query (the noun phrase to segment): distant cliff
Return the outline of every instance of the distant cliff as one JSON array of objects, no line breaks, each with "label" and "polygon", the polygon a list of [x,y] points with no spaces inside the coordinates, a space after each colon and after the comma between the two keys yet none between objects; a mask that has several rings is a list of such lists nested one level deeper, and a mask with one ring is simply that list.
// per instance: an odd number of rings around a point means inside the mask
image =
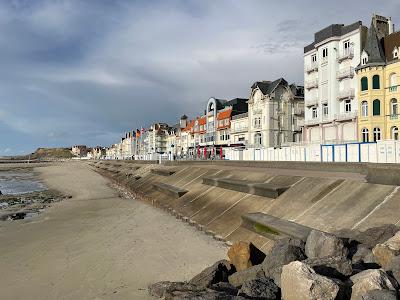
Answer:
[{"label": "distant cliff", "polygon": [[66,159],[74,157],[74,156],[69,148],[39,148],[29,157],[32,159]]}]

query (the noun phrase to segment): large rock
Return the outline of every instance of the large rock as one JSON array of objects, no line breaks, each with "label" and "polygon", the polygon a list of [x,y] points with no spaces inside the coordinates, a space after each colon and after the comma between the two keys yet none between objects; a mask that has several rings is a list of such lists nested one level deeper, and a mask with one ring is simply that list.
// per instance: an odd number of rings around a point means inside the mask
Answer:
[{"label": "large rock", "polygon": [[303,261],[305,263],[309,266],[313,268],[317,273],[324,276],[336,278],[341,279],[345,279],[351,275],[352,275],[352,263],[350,260],[343,257],[326,257],[322,258],[309,258]]},{"label": "large rock", "polygon": [[399,283],[400,283],[400,256],[395,256],[388,265],[385,270]]},{"label": "large rock", "polygon": [[208,290],[198,291],[184,291],[186,292],[178,291],[174,291],[167,294],[164,299],[167,300],[196,300],[194,299],[203,300],[233,300],[231,299],[240,300],[238,299],[242,300],[246,299],[241,297],[231,295],[224,292],[220,292],[212,290],[206,289]]},{"label": "large rock", "polygon": [[351,300],[357,300],[364,299],[361,297],[369,291],[376,290],[395,290],[394,283],[392,279],[381,269],[374,269],[372,270],[366,270],[359,273],[350,277],[350,280],[352,284],[352,291]]},{"label": "large rock", "polygon": [[282,299],[289,300],[318,300],[316,299],[332,300],[336,299],[339,293],[340,287],[335,281],[316,273],[313,269],[302,262],[298,261],[294,261],[287,265],[283,266],[281,278],[281,287]]},{"label": "large rock", "polygon": [[386,224],[388,225],[383,225],[378,227],[374,227],[367,230],[354,235],[353,239],[365,245],[369,248],[371,249],[377,245],[377,244],[382,243],[394,236],[400,229],[399,227],[393,224]]},{"label": "large rock", "polygon": [[395,235],[386,241],[380,244],[377,244],[372,250],[377,262],[384,268],[386,269],[390,263],[392,259],[400,254],[400,231],[398,231]]},{"label": "large rock", "polygon": [[250,258],[250,243],[240,241],[233,244],[228,251],[228,256],[231,264],[235,266],[236,270],[239,271],[244,270],[252,266],[252,264]]},{"label": "large rock", "polygon": [[214,284],[209,288],[215,291],[222,292],[226,293],[234,296],[238,294],[238,289],[227,282],[221,282]]},{"label": "large rock", "polygon": [[361,298],[363,300],[394,300],[398,299],[396,291],[388,290],[371,290],[364,294]]},{"label": "large rock", "polygon": [[275,284],[272,279],[266,278],[257,278],[259,279],[250,280],[245,282],[237,294],[240,296],[248,297],[252,299],[258,299],[273,300],[280,299],[280,290]]},{"label": "large rock", "polygon": [[265,275],[263,270],[262,265],[257,265],[252,267],[245,270],[239,271],[234,273],[228,277],[228,280],[230,284],[236,287],[238,287],[242,286],[244,282],[255,279],[260,278],[265,278]]},{"label": "large rock", "polygon": [[305,255],[302,248],[296,245],[295,240],[288,238],[290,239],[286,239],[278,240],[274,245],[262,264],[262,268],[264,272],[265,277],[272,278],[277,285],[280,286],[282,267],[287,264],[294,261],[298,260],[300,261],[306,259]]},{"label": "large rock", "polygon": [[197,275],[188,282],[190,283],[203,288],[209,287],[213,284],[220,282],[228,282],[228,276],[232,274],[233,270],[229,262],[225,260],[222,260],[217,262],[213,265],[207,268]]},{"label": "large rock", "polygon": [[335,236],[335,235],[323,232],[316,230],[312,230],[307,238],[305,249],[305,253],[308,258],[313,258],[336,257],[347,257],[348,249],[346,248],[342,239]]},{"label": "large rock", "polygon": [[148,291],[150,295],[155,297],[162,298],[166,296],[170,293],[175,291],[188,292],[196,292],[204,290],[204,289],[197,286],[196,285],[184,282],[179,282],[161,281],[163,282],[158,282],[150,285],[149,284]]},{"label": "large rock", "polygon": [[376,263],[376,261],[371,249],[366,245],[364,244],[360,244],[356,246],[356,250],[352,257],[352,261],[355,265],[357,263],[372,264]]}]

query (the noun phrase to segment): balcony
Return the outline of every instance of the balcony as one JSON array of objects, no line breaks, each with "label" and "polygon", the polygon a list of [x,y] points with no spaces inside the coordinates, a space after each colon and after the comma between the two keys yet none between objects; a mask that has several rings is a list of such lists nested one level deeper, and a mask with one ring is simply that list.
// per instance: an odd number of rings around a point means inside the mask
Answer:
[{"label": "balcony", "polygon": [[397,86],[390,86],[389,88],[389,92],[397,92]]},{"label": "balcony", "polygon": [[303,115],[304,113],[304,109],[299,107],[294,107],[292,111],[293,114],[296,115]]},{"label": "balcony", "polygon": [[314,72],[318,71],[318,63],[316,62],[314,62],[309,65],[305,67],[306,73],[309,74],[313,72]]},{"label": "balcony", "polygon": [[315,79],[311,80],[305,81],[305,88],[309,90],[315,88],[319,87],[318,86],[318,79]]},{"label": "balcony", "polygon": [[354,69],[353,67],[350,67],[340,70],[337,71],[337,78],[339,81],[348,78],[353,78],[354,76]]},{"label": "balcony", "polygon": [[357,111],[353,111],[349,112],[338,114],[335,115],[335,120],[340,121],[352,120],[353,119],[357,117]]},{"label": "balcony", "polygon": [[355,97],[355,92],[354,88],[348,88],[346,89],[338,92],[338,94],[337,99],[340,100],[351,99]]},{"label": "balcony", "polygon": [[393,115],[389,115],[390,120],[395,120],[399,119],[399,115],[397,114],[391,114]]},{"label": "balcony", "polygon": [[319,101],[318,96],[310,96],[312,97],[307,97],[305,101],[306,106],[310,107],[311,106],[317,105]]},{"label": "balcony", "polygon": [[354,56],[354,49],[355,48],[351,47],[347,49],[338,54],[337,60],[339,64],[340,63],[348,59],[352,59]]},{"label": "balcony", "polygon": [[302,127],[306,124],[305,123],[304,119],[299,120],[301,119],[297,120],[297,125],[298,127]]},{"label": "balcony", "polygon": [[315,118],[308,120],[304,122],[305,127],[306,126],[309,126],[316,125],[320,123],[320,120],[318,118]]},{"label": "balcony", "polygon": [[231,133],[235,133],[246,132],[248,131],[248,126],[237,126],[239,127],[231,128]]},{"label": "balcony", "polygon": [[253,124],[253,128],[256,129],[262,129],[262,125],[260,124]]}]

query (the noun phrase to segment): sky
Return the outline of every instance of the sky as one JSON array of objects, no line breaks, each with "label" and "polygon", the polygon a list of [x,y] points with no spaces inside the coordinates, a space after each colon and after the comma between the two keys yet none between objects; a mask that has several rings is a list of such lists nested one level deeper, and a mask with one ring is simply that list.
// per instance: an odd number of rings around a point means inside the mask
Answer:
[{"label": "sky", "polygon": [[29,0],[0,0],[0,156],[30,153],[39,147],[70,147],[75,144],[108,146],[119,141],[126,131],[148,126],[155,122],[177,123],[182,114],[194,117],[202,113],[210,96],[228,100],[237,97],[249,98],[251,83],[262,80],[273,80],[283,77],[291,83],[303,84],[303,47],[312,42],[315,32],[333,23],[349,24],[359,20],[369,27],[372,13],[393,17],[394,24],[400,23],[400,2],[396,0],[311,1],[221,0],[119,0]]}]

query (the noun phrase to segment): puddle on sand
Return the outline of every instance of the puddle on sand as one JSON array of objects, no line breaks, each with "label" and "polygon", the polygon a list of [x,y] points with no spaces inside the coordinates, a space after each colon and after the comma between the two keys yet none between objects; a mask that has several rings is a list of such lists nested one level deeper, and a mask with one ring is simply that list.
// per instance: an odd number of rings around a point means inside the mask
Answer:
[{"label": "puddle on sand", "polygon": [[5,195],[15,195],[33,192],[38,191],[42,191],[46,190],[45,186],[42,183],[35,179],[35,174],[32,172],[20,171],[0,171],[0,191]]}]

